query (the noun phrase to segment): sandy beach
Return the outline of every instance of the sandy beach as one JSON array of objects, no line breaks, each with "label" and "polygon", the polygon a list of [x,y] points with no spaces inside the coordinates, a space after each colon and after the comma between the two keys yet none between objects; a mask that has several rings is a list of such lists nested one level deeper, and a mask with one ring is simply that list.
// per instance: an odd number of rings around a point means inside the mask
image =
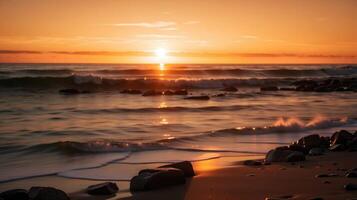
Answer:
[{"label": "sandy beach", "polygon": [[[253,166],[246,166],[242,165],[242,161],[233,161],[238,159],[231,157],[202,161],[193,163],[197,175],[187,181],[185,185],[170,187],[147,192],[130,193],[129,188],[129,182],[124,182],[120,181],[116,182],[120,188],[120,192],[114,196],[104,196],[98,197],[85,194],[83,189],[92,184],[100,183],[102,181],[95,181],[63,178],[54,176],[35,178],[11,182],[0,185],[1,190],[20,188],[28,189],[34,185],[55,187],[64,191],[69,194],[70,198],[75,200],[85,199],[89,200],[110,199],[123,199],[127,200],[132,199],[146,200],[155,199],[187,200],[200,199],[224,199],[259,200],[267,198],[276,199],[329,199],[336,200],[357,198],[357,191],[345,191],[344,185],[350,183],[357,184],[357,178],[345,178],[346,171],[357,167],[356,152],[329,152],[328,154],[320,156],[308,156],[306,161],[294,163],[275,163],[271,165]],[[335,173],[337,177],[317,178],[315,175]],[[259,159],[259,156],[253,156],[252,159]]]}]

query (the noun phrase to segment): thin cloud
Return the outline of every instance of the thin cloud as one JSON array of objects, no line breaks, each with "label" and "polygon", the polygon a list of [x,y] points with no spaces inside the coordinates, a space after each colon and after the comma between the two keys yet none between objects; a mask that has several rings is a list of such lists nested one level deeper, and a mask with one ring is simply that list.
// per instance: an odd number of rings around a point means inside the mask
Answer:
[{"label": "thin cloud", "polygon": [[[199,57],[266,57],[264,58],[273,57],[286,57],[309,58],[357,58],[357,55],[347,55],[325,54],[305,54],[283,53],[226,53],[204,52],[203,53],[189,52],[171,52],[170,55],[175,56]],[[19,50],[0,50],[0,54],[44,54],[48,53],[53,54],[76,55],[92,55],[113,56],[152,56],[152,52],[144,51],[41,51]]]},{"label": "thin cloud", "polygon": [[128,27],[133,27],[150,28],[165,28],[172,27],[176,26],[176,22],[168,21],[159,21],[155,22],[147,22],[129,23],[124,23],[110,24],[111,26]]}]

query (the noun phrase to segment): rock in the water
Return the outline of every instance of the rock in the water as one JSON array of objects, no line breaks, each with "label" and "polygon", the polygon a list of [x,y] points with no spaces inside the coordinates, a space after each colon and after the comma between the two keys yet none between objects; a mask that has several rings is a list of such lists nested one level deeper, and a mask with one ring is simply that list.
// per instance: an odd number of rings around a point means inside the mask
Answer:
[{"label": "rock in the water", "polygon": [[351,178],[357,178],[357,173],[355,172],[350,172],[346,174],[346,177]]},{"label": "rock in the water", "polygon": [[357,190],[357,184],[354,184],[351,183],[344,185],[345,190],[349,191],[353,191]]},{"label": "rock in the water", "polygon": [[170,168],[170,169],[143,171],[138,175],[133,177],[130,182],[130,190],[133,191],[141,191],[157,189],[164,187],[175,185],[184,184],[186,180],[185,179],[184,173],[180,170],[178,169],[174,169]]},{"label": "rock in the water", "polygon": [[160,91],[153,90],[149,90],[145,92],[144,92],[142,96],[158,96],[164,94]]},{"label": "rock in the water", "polygon": [[66,193],[62,191],[55,188],[49,187],[31,187],[31,188],[28,193],[31,200],[70,200]]},{"label": "rock in the water", "polygon": [[243,162],[243,165],[252,166],[258,166],[262,165],[262,162],[254,160],[247,160]]},{"label": "rock in the water", "polygon": [[119,93],[126,94],[142,94],[142,91],[134,89],[126,89],[124,90],[123,90]]},{"label": "rock in the water", "polygon": [[313,148],[309,151],[309,155],[312,156],[317,156],[325,154],[324,153],[324,149],[320,148]]},{"label": "rock in the water", "polygon": [[345,130],[340,130],[342,131],[338,131],[333,134],[331,138],[331,146],[339,144],[346,145],[355,137],[352,134]]},{"label": "rock in the water", "polygon": [[230,92],[236,92],[239,90],[237,88],[233,86],[228,86],[230,87],[226,87],[222,89],[221,90],[221,91]]},{"label": "rock in the water", "polygon": [[187,100],[208,100],[211,98],[209,96],[205,95],[201,96],[191,96],[184,98]]},{"label": "rock in the water", "polygon": [[29,200],[29,196],[26,190],[22,189],[14,189],[12,190],[5,191],[1,193],[0,194],[0,198],[2,198],[4,200]]},{"label": "rock in the water", "polygon": [[263,91],[277,91],[280,89],[278,87],[274,86],[269,86],[265,87],[261,87],[260,90]]},{"label": "rock in the water", "polygon": [[292,144],[288,146],[288,150],[301,152],[305,154],[308,154],[309,149],[306,148],[301,145],[297,144]]},{"label": "rock in the water", "polygon": [[346,145],[341,144],[337,144],[332,146],[328,149],[331,151],[344,151],[346,149],[345,146]]},{"label": "rock in the water", "polygon": [[191,177],[195,176],[195,173],[192,165],[191,162],[187,161],[183,161],[181,162],[175,163],[162,166],[158,167],[161,168],[174,168],[179,169],[183,172],[186,177]]},{"label": "rock in the water", "polygon": [[102,183],[89,186],[86,191],[87,191],[88,194],[95,195],[112,195],[118,192],[119,189],[116,183],[110,182],[104,182],[106,183]]},{"label": "rock in the water", "polygon": [[290,162],[296,162],[303,161],[305,160],[305,156],[304,154],[300,152],[295,151],[291,153],[287,156],[287,160],[285,161]]},{"label": "rock in the water", "polygon": [[68,95],[74,95],[82,93],[78,90],[76,89],[63,89],[59,90],[60,95],[61,94]]}]

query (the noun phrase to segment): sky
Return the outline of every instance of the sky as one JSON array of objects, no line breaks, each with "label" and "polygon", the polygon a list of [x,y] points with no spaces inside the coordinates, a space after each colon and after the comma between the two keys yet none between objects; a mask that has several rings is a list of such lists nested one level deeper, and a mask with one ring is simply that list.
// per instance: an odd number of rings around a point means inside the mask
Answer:
[{"label": "sky", "polygon": [[[158,62],[173,63],[357,63],[357,0],[207,0],[203,1],[181,0],[0,0],[0,62],[71,63],[154,63]],[[167,52],[165,56],[158,57],[155,53],[159,49]]]}]

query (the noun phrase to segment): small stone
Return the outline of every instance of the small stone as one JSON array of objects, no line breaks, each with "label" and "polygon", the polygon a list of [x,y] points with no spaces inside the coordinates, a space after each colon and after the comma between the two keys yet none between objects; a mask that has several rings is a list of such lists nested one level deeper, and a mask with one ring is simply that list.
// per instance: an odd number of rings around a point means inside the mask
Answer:
[{"label": "small stone", "polygon": [[116,183],[110,182],[106,182],[104,183],[97,184],[89,186],[88,186],[87,190],[86,190],[88,194],[95,195],[112,195],[118,192],[119,189]]},{"label": "small stone", "polygon": [[345,190],[349,191],[353,191],[357,190],[357,184],[347,183],[349,184],[344,185]]},{"label": "small stone", "polygon": [[251,177],[255,176],[255,174],[247,174],[247,176]]},{"label": "small stone", "polygon": [[332,177],[336,177],[339,175],[332,173],[328,174],[319,174],[314,177],[318,178]]},{"label": "small stone", "polygon": [[293,195],[281,195],[283,196],[271,197],[266,197],[265,200],[280,200],[289,199],[293,198]]},{"label": "small stone", "polygon": [[326,184],[330,184],[332,182],[328,181],[324,181],[323,183]]},{"label": "small stone", "polygon": [[27,191],[23,189],[14,189],[12,190],[8,190],[1,193],[0,194],[0,198],[4,199],[5,200],[28,200],[29,198]]}]

